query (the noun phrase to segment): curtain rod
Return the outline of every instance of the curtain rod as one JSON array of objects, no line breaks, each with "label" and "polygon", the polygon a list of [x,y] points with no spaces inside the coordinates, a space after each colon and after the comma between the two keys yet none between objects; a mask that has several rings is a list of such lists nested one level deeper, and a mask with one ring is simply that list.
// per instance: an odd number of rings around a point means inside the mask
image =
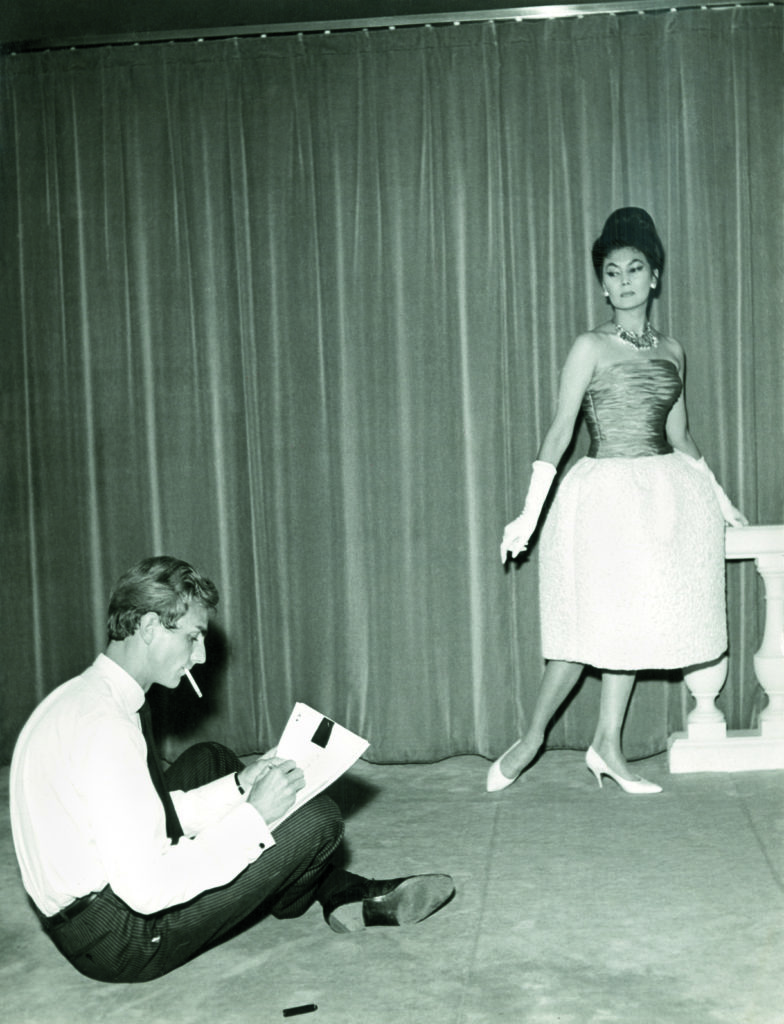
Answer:
[{"label": "curtain rod", "polygon": [[584,3],[535,5],[466,11],[444,11],[383,17],[346,18],[320,21],[208,27],[56,39],[42,39],[16,43],[3,43],[0,52],[7,54],[47,50],[92,48],[117,45],[138,45],[150,43],[199,41],[277,35],[324,34],[362,30],[373,30],[442,25],[458,25],[471,22],[549,20],[606,15],[652,14],[683,11],[712,9],[723,10],[744,7],[771,7],[784,6],[784,0],[646,0],[642,3],[620,0]]}]

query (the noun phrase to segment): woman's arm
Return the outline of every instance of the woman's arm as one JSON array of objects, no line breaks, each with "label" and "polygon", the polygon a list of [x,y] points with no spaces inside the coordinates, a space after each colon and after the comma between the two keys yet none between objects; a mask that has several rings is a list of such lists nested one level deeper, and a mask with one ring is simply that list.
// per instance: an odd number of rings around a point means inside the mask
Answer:
[{"label": "woman's arm", "polygon": [[562,368],[555,415],[539,449],[537,459],[557,466],[572,438],[583,398],[592,378],[598,359],[596,337],[589,333],[579,336],[574,343]]},{"label": "woman's arm", "polygon": [[667,440],[674,449],[685,453],[698,460],[702,457],[700,452],[690,433],[688,422],[688,416],[685,397],[685,354],[680,344],[672,339],[668,339],[668,343],[673,353],[682,383],[681,393],[677,401],[670,411],[665,426]]},{"label": "woman's arm", "polygon": [[673,448],[689,455],[698,461],[702,456],[690,433],[684,395],[683,392],[671,410],[666,421],[666,433],[667,439]]},{"label": "woman's arm", "polygon": [[528,542],[535,529],[556,472],[556,467],[571,439],[583,396],[593,374],[597,359],[597,348],[595,339],[589,335],[581,335],[575,342],[562,369],[556,413],[534,463],[523,510],[519,516],[505,528],[501,546],[501,559],[503,564],[510,553],[514,557],[527,549]]},{"label": "woman's arm", "polygon": [[689,456],[695,460],[697,468],[707,476],[710,481],[726,524],[737,527],[748,525],[748,519],[731,503],[702,456],[689,431],[685,399],[685,357],[681,346],[676,342],[670,342],[675,348],[679,371],[684,385],[679,398],[671,410],[666,422],[666,436],[673,448]]}]

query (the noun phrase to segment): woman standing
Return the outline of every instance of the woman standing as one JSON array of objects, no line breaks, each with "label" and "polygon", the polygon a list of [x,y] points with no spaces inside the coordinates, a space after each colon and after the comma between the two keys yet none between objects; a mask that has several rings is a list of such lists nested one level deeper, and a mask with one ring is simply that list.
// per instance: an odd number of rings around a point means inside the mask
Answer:
[{"label": "woman standing", "polygon": [[562,369],[556,412],[535,461],[523,513],[505,528],[501,549],[502,562],[526,550],[582,409],[591,437],[590,452],[565,475],[542,530],[540,545],[540,602],[543,656],[547,662],[541,689],[528,730],[489,768],[487,791],[498,791],[511,784],[538,755],[551,717],[576,685],[586,663],[602,670],[599,720],[585,763],[601,785],[603,775],[611,777],[628,793],[660,793],[660,787],[633,774],[621,751],[621,730],[638,669],[683,669],[685,673],[721,670],[727,647],[724,562],[724,524],[747,525],[747,520],[733,507],[707,466],[689,432],[683,386],[685,363],[682,345],[653,328],[647,316],[660,287],[665,253],[652,219],[643,209],[628,207],[612,213],[592,249],[593,266],[613,314],[611,320],[577,337]]}]

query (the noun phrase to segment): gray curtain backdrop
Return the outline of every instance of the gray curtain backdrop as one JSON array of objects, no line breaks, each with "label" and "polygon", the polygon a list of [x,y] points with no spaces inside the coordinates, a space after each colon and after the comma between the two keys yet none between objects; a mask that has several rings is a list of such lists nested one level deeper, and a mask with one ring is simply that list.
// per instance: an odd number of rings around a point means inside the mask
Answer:
[{"label": "gray curtain backdrop", "polygon": [[[140,557],[165,551],[191,561],[216,580],[223,596],[204,667],[195,671],[206,697],[200,704],[186,685],[161,703],[169,753],[206,734],[246,753],[274,743],[294,700],[304,700],[369,738],[373,761],[420,761],[468,752],[495,756],[520,732],[535,700],[541,672],[536,557],[504,571],[497,552],[503,525],[520,510],[532,460],[552,414],[559,368],[575,335],[606,316],[588,252],[608,213],[618,205],[644,205],[656,219],[669,255],[654,322],[683,341],[689,361],[687,396],[695,439],[732,497],[756,523],[782,521],[782,191],[782,6],[106,48],[9,56],[0,61],[0,171],[2,352],[2,756],[7,760],[25,717],[52,687],[81,670],[104,645],[107,595],[117,575]],[[732,728],[753,727],[763,699],[750,660],[761,638],[764,599],[752,564],[727,567],[732,666],[720,703]],[[641,681],[632,702],[624,740],[630,757],[663,750],[670,730],[681,728],[690,702],[678,675]],[[551,746],[585,747],[593,734],[599,681],[591,675],[548,738]],[[581,430],[570,458],[586,451]]]}]

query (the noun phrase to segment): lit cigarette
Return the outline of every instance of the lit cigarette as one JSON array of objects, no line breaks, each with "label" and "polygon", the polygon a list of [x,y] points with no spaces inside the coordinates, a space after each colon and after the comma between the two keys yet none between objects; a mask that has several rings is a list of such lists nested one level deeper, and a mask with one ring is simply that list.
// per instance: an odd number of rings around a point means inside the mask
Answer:
[{"label": "lit cigarette", "polygon": [[185,673],[192,687],[199,698],[202,698],[203,695],[189,670],[185,669]]}]

